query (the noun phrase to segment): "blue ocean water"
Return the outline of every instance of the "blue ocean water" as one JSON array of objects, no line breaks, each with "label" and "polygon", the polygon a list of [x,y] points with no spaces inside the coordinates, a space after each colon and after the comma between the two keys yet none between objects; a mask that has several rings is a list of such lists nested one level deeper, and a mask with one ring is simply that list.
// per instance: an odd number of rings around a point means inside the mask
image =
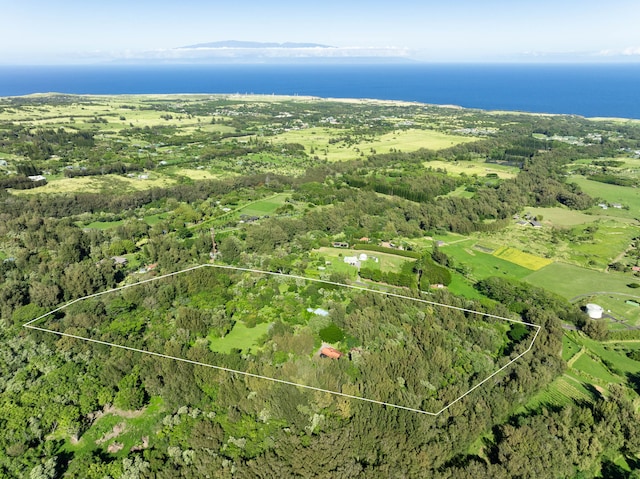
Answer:
[{"label": "blue ocean water", "polygon": [[412,101],[434,104],[452,104],[479,109],[575,114],[589,117],[602,116],[640,119],[640,64],[592,65],[463,65],[404,64],[400,65],[269,65],[73,66],[0,67],[0,96],[11,96],[47,92],[84,94],[203,93],[241,93],[303,95],[339,98],[370,98]]}]

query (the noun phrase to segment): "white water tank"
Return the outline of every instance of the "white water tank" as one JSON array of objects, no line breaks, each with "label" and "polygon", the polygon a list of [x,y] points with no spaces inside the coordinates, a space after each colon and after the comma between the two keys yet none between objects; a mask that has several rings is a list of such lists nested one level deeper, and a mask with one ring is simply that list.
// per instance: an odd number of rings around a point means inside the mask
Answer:
[{"label": "white water tank", "polygon": [[591,319],[601,319],[603,314],[603,309],[602,307],[598,305],[593,303],[590,303],[586,305],[586,311],[588,315]]}]

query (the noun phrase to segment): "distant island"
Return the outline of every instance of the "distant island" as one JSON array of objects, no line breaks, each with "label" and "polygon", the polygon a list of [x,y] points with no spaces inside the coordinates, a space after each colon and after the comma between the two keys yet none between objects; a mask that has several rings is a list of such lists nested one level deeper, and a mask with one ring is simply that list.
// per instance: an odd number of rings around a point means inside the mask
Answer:
[{"label": "distant island", "polygon": [[226,41],[221,41],[197,44],[180,47],[177,49],[192,49],[207,48],[211,49],[220,48],[241,48],[250,49],[273,48],[293,49],[306,48],[337,48],[332,46],[313,43],[299,43],[287,42],[283,43],[267,42],[238,41],[234,40],[228,40]]},{"label": "distant island", "polygon": [[224,40],[180,46],[166,49],[158,49],[141,52],[123,59],[118,59],[117,63],[195,63],[199,64],[206,63],[301,63],[309,62],[334,63],[383,62],[404,62],[409,61],[409,52],[406,48],[391,47],[334,46],[309,42],[264,42],[233,40]]}]

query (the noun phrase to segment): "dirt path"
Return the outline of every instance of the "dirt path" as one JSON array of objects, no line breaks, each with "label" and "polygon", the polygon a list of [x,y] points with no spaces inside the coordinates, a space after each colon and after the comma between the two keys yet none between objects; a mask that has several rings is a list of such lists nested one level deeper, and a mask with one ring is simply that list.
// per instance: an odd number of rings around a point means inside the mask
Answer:
[{"label": "dirt path", "polygon": [[[634,248],[634,247],[630,245],[626,249],[613,259],[610,263],[611,264],[615,263],[621,260],[628,252]],[[605,267],[605,272],[609,272],[609,265],[607,265],[606,269]]]}]

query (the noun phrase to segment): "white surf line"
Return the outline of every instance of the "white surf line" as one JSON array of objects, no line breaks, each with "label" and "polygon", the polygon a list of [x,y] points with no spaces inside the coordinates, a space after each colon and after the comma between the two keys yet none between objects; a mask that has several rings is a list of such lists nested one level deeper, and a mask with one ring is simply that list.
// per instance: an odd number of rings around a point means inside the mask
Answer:
[{"label": "white surf line", "polygon": [[[265,380],[331,394],[372,403],[432,416],[437,416],[497,375],[530,351],[542,327],[535,324],[436,302],[373,289],[302,276],[245,268],[224,265],[202,264],[179,271],[167,274],[93,294],[73,300],[24,324],[23,327],[94,343],[100,344],[187,363]],[[122,345],[43,328],[31,324],[82,300],[89,299],[135,286],[155,281],[202,268],[210,267],[283,277],[334,285],[428,304],[480,315],[488,317],[522,324],[536,328],[536,332],[527,349],[496,371],[435,413],[423,410],[348,394],[261,375],[172,356]]]}]

